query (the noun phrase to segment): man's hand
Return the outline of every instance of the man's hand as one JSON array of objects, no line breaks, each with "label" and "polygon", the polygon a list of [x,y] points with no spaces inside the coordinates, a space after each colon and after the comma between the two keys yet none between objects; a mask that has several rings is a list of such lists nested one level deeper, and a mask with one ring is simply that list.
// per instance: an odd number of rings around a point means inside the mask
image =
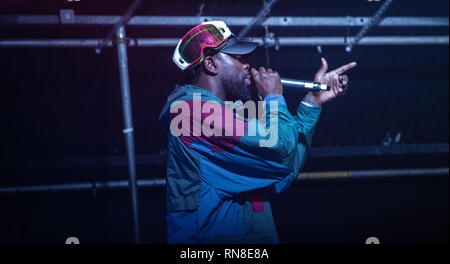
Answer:
[{"label": "man's hand", "polygon": [[263,99],[270,94],[283,94],[283,89],[281,81],[279,74],[271,69],[270,68],[266,70],[264,67],[260,67],[258,71],[252,67],[251,71],[251,75],[254,81],[256,88],[260,94]]},{"label": "man's hand", "polygon": [[339,96],[344,95],[348,87],[348,76],[342,73],[344,73],[358,64],[356,62],[352,62],[327,73],[328,67],[327,61],[323,58],[321,58],[322,65],[318,72],[317,72],[315,76],[314,81],[319,82],[322,84],[326,84],[330,87],[330,91],[309,92],[304,98],[314,103],[320,107],[325,103],[330,101]]}]

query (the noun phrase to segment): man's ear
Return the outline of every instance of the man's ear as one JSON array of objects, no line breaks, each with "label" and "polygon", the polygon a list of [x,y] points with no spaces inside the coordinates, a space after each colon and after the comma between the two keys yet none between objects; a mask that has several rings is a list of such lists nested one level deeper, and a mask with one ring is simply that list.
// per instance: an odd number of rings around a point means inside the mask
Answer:
[{"label": "man's ear", "polygon": [[206,74],[207,73],[209,75],[217,75],[219,72],[220,66],[221,68],[220,60],[219,60],[213,56],[206,56],[202,64],[203,67]]}]

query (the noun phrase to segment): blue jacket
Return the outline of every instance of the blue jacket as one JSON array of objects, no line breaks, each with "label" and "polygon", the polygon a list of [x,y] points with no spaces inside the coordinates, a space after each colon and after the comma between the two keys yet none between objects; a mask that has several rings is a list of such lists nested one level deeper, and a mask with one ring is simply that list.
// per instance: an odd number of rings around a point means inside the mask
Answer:
[{"label": "blue jacket", "polygon": [[[273,219],[269,200],[272,195],[282,192],[295,180],[306,159],[306,153],[311,144],[312,137],[322,109],[304,100],[300,103],[294,117],[289,113],[283,95],[270,95],[265,98],[266,105],[263,118],[243,118],[232,111],[233,105],[223,101],[208,91],[191,85],[178,86],[169,97],[160,115],[160,119],[168,133],[166,201],[167,243],[278,243],[278,237]],[[218,134],[211,135],[195,134],[195,129],[201,127],[207,120]],[[219,125],[221,118],[228,121]],[[201,105],[202,112],[196,112]],[[239,131],[245,133],[226,133]],[[217,121],[211,123],[211,118]]]}]

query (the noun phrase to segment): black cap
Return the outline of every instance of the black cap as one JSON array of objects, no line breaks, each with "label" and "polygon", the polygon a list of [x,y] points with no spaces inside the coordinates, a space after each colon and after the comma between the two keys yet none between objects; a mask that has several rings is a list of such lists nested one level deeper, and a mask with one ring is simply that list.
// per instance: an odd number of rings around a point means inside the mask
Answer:
[{"label": "black cap", "polygon": [[225,46],[219,51],[227,54],[238,55],[242,55],[249,54],[254,51],[257,47],[258,45],[259,44],[255,42],[251,42],[243,40],[238,39],[233,33],[232,35],[225,45]]}]

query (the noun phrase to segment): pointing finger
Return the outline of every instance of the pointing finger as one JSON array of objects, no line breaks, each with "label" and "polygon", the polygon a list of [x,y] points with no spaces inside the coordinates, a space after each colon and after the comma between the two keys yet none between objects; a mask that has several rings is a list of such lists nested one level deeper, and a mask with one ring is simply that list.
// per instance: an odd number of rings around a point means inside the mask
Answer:
[{"label": "pointing finger", "polygon": [[348,64],[347,64],[336,69],[332,71],[330,71],[339,75],[342,74],[347,71],[357,66],[357,63],[356,62],[352,62]]}]

